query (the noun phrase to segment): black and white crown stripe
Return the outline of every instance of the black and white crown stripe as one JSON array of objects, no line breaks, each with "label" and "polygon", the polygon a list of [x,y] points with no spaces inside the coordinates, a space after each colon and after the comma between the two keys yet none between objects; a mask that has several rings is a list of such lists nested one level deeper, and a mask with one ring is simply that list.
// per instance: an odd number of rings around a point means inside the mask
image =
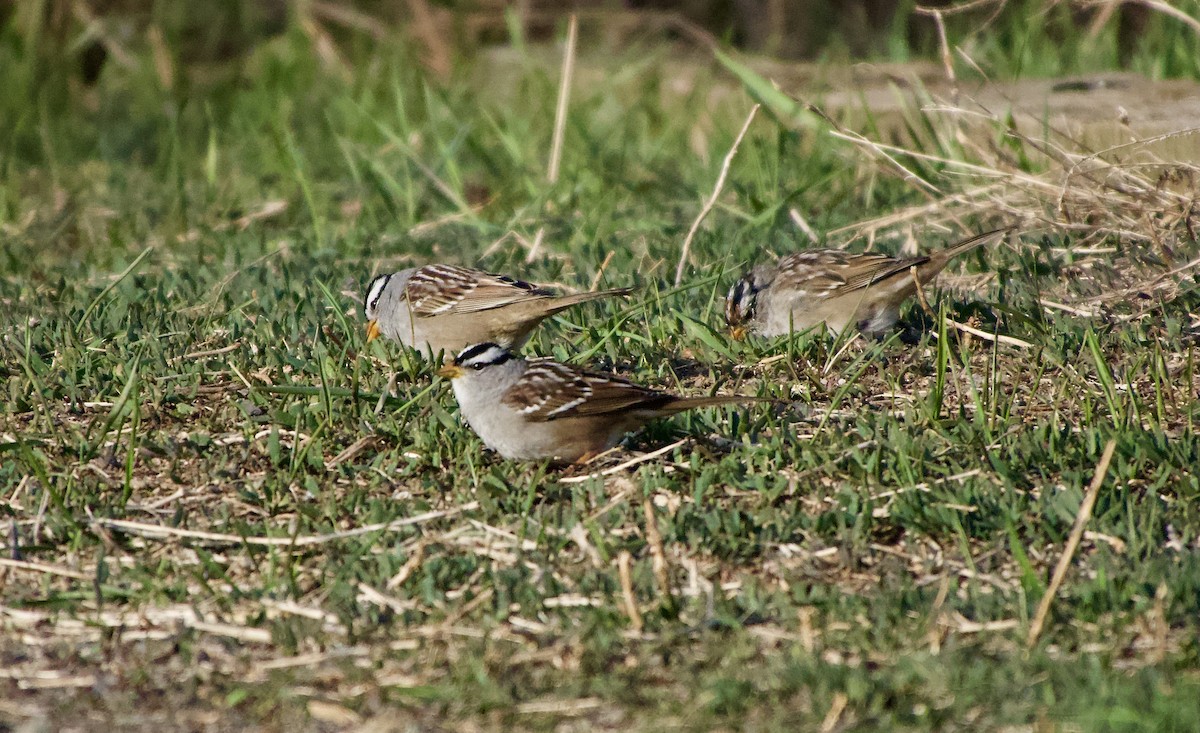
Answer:
[{"label": "black and white crown stripe", "polygon": [[364,311],[368,319],[371,319],[377,307],[383,292],[392,278],[392,274],[383,274],[374,278],[370,284],[364,302]]},{"label": "black and white crown stripe", "polygon": [[469,346],[460,352],[454,360],[455,365],[478,370],[488,366],[492,366],[504,363],[513,358],[512,354],[506,349],[494,343],[486,342]]},{"label": "black and white crown stripe", "polygon": [[753,315],[757,293],[757,291],[749,277],[745,277],[735,282],[730,289],[726,299],[726,320],[731,325],[739,323]]}]

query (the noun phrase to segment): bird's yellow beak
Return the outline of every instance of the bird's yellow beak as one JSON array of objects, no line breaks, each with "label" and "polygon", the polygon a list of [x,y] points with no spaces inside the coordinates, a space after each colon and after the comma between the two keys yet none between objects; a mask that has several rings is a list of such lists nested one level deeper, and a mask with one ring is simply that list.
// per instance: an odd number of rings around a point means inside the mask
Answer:
[{"label": "bird's yellow beak", "polygon": [[371,320],[367,327],[367,337],[366,341],[368,344],[380,336],[380,330],[377,320]]},{"label": "bird's yellow beak", "polygon": [[743,326],[735,326],[730,328],[729,334],[732,339],[736,341],[741,341],[745,339],[746,333],[746,328]]},{"label": "bird's yellow beak", "polygon": [[436,373],[439,376],[448,379],[454,379],[462,375],[463,371],[461,367],[457,366],[451,362],[448,362],[439,369]]}]

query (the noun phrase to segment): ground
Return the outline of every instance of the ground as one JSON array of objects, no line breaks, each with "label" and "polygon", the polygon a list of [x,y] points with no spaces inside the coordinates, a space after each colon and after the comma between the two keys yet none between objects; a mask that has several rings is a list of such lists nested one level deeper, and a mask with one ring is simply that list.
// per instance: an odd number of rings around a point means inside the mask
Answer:
[{"label": "ground", "polygon": [[[1089,157],[1055,132],[997,116],[912,106],[899,130],[848,129],[799,109],[746,68],[705,57],[680,86],[669,46],[583,58],[564,122],[560,176],[547,182],[559,73],[532,57],[495,85],[478,65],[443,83],[427,80],[407,46],[371,48],[344,68],[312,52],[312,38],[294,29],[254,51],[234,79],[192,79],[165,90],[151,68],[110,74],[71,104],[37,95],[37,64],[12,65],[14,84],[44,106],[4,103],[13,131],[0,172],[0,481],[6,549],[0,563],[0,728],[18,730],[160,729],[443,730],[1193,730],[1200,726],[1200,456],[1195,168],[1186,161],[1139,158],[1136,146]],[[366,345],[360,298],[373,274],[428,260],[476,265],[567,289],[635,285],[635,297],[571,310],[545,325],[527,349],[685,393],[743,392],[772,402],[701,411],[654,424],[613,454],[582,468],[505,461],[481,448],[428,363],[383,340]],[[731,341],[721,324],[724,293],[745,265],[812,245],[922,252],[1000,224],[1017,227],[1006,241],[963,258],[904,312],[906,329],[881,343],[812,333],[788,339]],[[674,283],[682,246],[732,151],[728,173]],[[739,146],[734,141],[755,100],[764,104]]]}]

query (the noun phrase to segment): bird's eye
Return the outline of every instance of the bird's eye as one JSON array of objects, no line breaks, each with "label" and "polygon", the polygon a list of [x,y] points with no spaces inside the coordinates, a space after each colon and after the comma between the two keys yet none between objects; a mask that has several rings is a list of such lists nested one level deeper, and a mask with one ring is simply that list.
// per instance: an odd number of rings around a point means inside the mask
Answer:
[{"label": "bird's eye", "polygon": [[480,371],[484,368],[485,364],[481,363],[471,364],[471,368],[476,371]]}]

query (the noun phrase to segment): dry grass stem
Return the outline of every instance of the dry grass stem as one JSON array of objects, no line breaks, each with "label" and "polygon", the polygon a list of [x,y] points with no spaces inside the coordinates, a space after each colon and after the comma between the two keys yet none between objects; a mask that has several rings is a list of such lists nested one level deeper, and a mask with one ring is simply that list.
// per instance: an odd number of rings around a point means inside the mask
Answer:
[{"label": "dry grass stem", "polygon": [[519,704],[516,708],[517,712],[523,714],[576,715],[581,715],[587,712],[601,708],[606,704],[603,699],[593,697],[573,700],[539,700]]},{"label": "dry grass stem", "polygon": [[954,328],[960,331],[980,338],[989,341],[1004,344],[1021,348],[1031,348],[1034,346],[1030,342],[1010,336],[999,334],[992,334],[974,327],[959,322],[952,319],[947,318],[947,323]]},{"label": "dry grass stem", "polygon": [[597,290],[606,270],[611,263],[615,255],[615,251],[610,250],[605,257],[597,269],[597,271],[589,286],[588,291],[593,293]]},{"label": "dry grass stem", "polygon": [[526,263],[531,263],[535,261],[540,251],[545,232],[544,227],[539,227],[528,249],[527,254],[525,259]]},{"label": "dry grass stem", "polygon": [[890,151],[901,152],[908,154],[913,154],[903,149],[873,141],[856,132],[841,130],[835,130],[830,133],[833,137],[855,143],[874,151],[888,163],[902,174],[903,181],[914,183],[927,194],[940,194],[939,189],[919,175],[901,163]]},{"label": "dry grass stem", "polygon": [[833,700],[821,724],[820,729],[821,733],[831,733],[838,729],[840,719],[848,704],[848,696],[844,693],[839,691],[834,695]]},{"label": "dry grass stem", "polygon": [[915,13],[923,15],[938,15],[949,16],[972,11],[979,8],[997,4],[1003,6],[1008,0],[969,0],[965,2],[948,7],[942,8],[917,5],[913,9]]},{"label": "dry grass stem", "polygon": [[94,576],[81,572],[47,564],[6,558],[0,558],[0,568],[10,568],[82,580],[91,580]]},{"label": "dry grass stem", "polygon": [[167,539],[171,538],[195,541],[207,544],[234,545],[250,545],[276,547],[308,547],[378,532],[383,533],[479,509],[479,502],[471,502],[462,506],[446,510],[431,511],[393,521],[373,524],[330,534],[293,537],[270,537],[242,536],[186,529],[117,519],[99,518],[93,520],[94,525],[154,539]]},{"label": "dry grass stem", "polygon": [[820,238],[809,223],[795,207],[790,207],[788,210],[789,216],[796,225],[813,244],[819,243]]},{"label": "dry grass stem", "polygon": [[386,590],[390,591],[404,584],[421,565],[425,558],[425,542],[418,542],[407,560],[397,573],[389,579],[385,585]]},{"label": "dry grass stem", "polygon": [[567,40],[563,60],[556,106],[555,121],[551,147],[551,153],[548,165],[547,178],[551,185],[558,180],[560,168],[572,77],[574,73],[578,27],[578,15],[572,14],[569,19]]},{"label": "dry grass stem", "polygon": [[934,9],[932,13],[937,31],[942,65],[948,81],[952,86],[954,96],[957,96],[957,81],[953,66],[953,57],[950,51],[950,47],[947,37],[943,15],[939,10]]},{"label": "dry grass stem", "polygon": [[416,601],[408,600],[402,600],[391,597],[364,583],[360,582],[358,586],[359,593],[358,600],[367,602],[379,606],[388,608],[398,613],[402,613],[414,609],[418,605]]},{"label": "dry grass stem", "polygon": [[1116,447],[1116,439],[1109,439],[1077,514],[1074,525],[1055,568],[1049,585],[1039,604],[1027,637],[1027,645],[1030,649],[1035,645],[1041,633],[1055,596],[1064,579],[1091,515],[1097,497]]},{"label": "dry grass stem", "polygon": [[945,630],[944,606],[949,593],[951,580],[949,576],[943,576],[939,584],[938,591],[931,608],[929,616],[930,620],[928,635],[930,654],[939,654]]},{"label": "dry grass stem", "polygon": [[1093,310],[1089,310],[1073,307],[1068,305],[1045,299],[1039,299],[1039,304],[1046,308],[1057,310],[1081,317],[1092,318],[1098,317],[1100,314]]},{"label": "dry grass stem", "polygon": [[937,315],[930,306],[919,278],[917,266],[913,266],[908,269],[914,285],[915,292],[919,304],[926,314],[932,318],[936,318]]},{"label": "dry grass stem", "polygon": [[603,477],[619,473],[629,468],[652,460],[658,457],[669,453],[686,443],[688,439],[683,438],[653,451],[639,455],[617,465],[598,471],[589,473],[584,475],[560,478],[558,482],[564,484],[576,484],[585,482],[595,478]]},{"label": "dry grass stem", "polygon": [[712,193],[705,202],[700,212],[692,224],[683,243],[675,274],[674,284],[677,288],[682,282],[684,270],[690,254],[691,243],[700,225],[714,206],[724,186],[731,164],[742,141],[760,107],[759,103],[755,104],[752,108],[724,159],[722,166]]},{"label": "dry grass stem", "polygon": [[664,598],[673,595],[668,573],[668,565],[662,537],[657,520],[653,502],[650,498],[646,497],[643,502],[643,512],[645,519],[645,529],[646,539],[651,552],[653,572],[661,594]]},{"label": "dry grass stem", "polygon": [[[99,638],[105,629],[118,629],[137,630],[145,634],[145,638],[165,638],[177,632],[178,626],[258,644],[268,644],[271,640],[269,630],[239,623],[219,622],[202,620],[194,609],[186,605],[176,605],[163,608],[148,608],[126,612],[100,611],[88,614],[85,619],[64,618],[55,612],[36,611],[0,606],[0,620],[7,626],[20,629],[34,629],[48,625],[54,629],[55,635],[63,637]],[[126,639],[133,635],[130,631],[125,631]]]},{"label": "dry grass stem", "polygon": [[220,348],[190,352],[186,354],[169,359],[167,364],[176,364],[183,361],[192,360],[203,359],[221,355],[235,351],[242,346],[241,341],[235,341],[225,346]]},{"label": "dry grass stem", "polygon": [[627,550],[622,550],[617,556],[619,580],[621,585],[623,605],[633,630],[639,634],[643,628],[643,619],[637,605],[636,597],[633,589],[631,571],[632,556]]}]

